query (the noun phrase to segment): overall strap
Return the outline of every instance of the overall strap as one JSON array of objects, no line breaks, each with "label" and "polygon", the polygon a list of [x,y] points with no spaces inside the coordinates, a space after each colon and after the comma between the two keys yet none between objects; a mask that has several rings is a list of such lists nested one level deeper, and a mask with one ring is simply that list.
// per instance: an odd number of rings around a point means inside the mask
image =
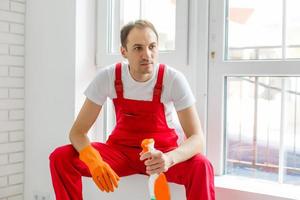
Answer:
[{"label": "overall strap", "polygon": [[117,63],[115,66],[115,89],[117,96],[117,98],[123,98],[123,85],[121,77],[121,68],[122,64],[121,63]]},{"label": "overall strap", "polygon": [[158,75],[156,84],[155,85],[153,93],[153,100],[151,101],[160,102],[162,90],[163,78],[165,66],[164,64],[160,64],[159,67]]}]

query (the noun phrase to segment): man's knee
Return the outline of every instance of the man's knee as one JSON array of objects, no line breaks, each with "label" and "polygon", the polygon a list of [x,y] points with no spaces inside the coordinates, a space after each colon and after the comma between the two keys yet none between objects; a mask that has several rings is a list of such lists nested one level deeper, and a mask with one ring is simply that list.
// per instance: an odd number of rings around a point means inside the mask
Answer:
[{"label": "man's knee", "polygon": [[213,168],[211,162],[204,156],[200,154],[198,154],[192,158],[190,163],[190,167],[197,171],[202,172],[200,173],[206,172],[213,173]]},{"label": "man's knee", "polygon": [[55,149],[49,156],[50,163],[54,163],[60,160],[61,161],[65,161],[69,159],[70,159],[70,157],[74,156],[78,153],[77,152],[72,145],[64,145],[66,146],[62,146]]}]

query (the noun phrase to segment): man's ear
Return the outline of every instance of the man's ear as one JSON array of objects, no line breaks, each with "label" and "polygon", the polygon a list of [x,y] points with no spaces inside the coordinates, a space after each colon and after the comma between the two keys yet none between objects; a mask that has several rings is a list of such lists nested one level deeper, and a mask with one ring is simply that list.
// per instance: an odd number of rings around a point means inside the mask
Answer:
[{"label": "man's ear", "polygon": [[120,51],[123,57],[126,58],[127,58],[126,53],[127,52],[126,47],[125,49],[122,45],[120,48]]}]

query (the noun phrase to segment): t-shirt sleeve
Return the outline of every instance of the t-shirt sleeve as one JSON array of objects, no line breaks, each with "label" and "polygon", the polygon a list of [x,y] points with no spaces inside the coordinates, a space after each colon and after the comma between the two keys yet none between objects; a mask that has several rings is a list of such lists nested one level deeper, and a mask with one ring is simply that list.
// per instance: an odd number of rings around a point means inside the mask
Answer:
[{"label": "t-shirt sleeve", "polygon": [[188,82],[185,77],[181,72],[177,72],[176,76],[173,81],[171,88],[171,97],[173,101],[176,111],[179,111],[189,107],[193,105],[196,101]]},{"label": "t-shirt sleeve", "polygon": [[102,106],[105,102],[108,96],[109,90],[109,78],[108,71],[105,67],[104,69],[99,70],[97,74],[90,84],[88,86],[84,92],[84,94],[88,99],[97,104]]}]

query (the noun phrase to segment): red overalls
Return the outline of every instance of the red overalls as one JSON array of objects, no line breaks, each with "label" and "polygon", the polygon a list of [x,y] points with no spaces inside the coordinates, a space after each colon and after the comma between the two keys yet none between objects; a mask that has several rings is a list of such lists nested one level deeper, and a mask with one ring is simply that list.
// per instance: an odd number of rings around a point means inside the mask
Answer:
[{"label": "red overalls", "polygon": [[[164,65],[160,64],[157,81],[154,89],[152,101],[143,101],[127,99],[123,98],[123,87],[121,77],[121,66],[120,62],[115,69],[115,89],[118,97],[113,100],[116,112],[116,126],[109,138],[106,144],[93,142],[92,146],[99,151],[104,161],[106,161],[120,177],[135,174],[145,174],[145,166],[143,162],[139,160],[141,150],[140,143],[145,138],[154,138],[155,142],[155,148],[164,152],[170,151],[177,147],[177,135],[174,129],[170,129],[167,124],[165,117],[164,106],[160,101],[161,97],[164,69]],[[71,144],[57,148],[50,156],[50,167],[53,185],[57,200],[82,200],[82,187],[81,176],[91,176],[87,167],[78,157],[78,153]],[[203,155],[198,154],[187,161],[178,164],[172,167],[165,173],[168,181],[185,185],[187,200],[215,200],[214,185],[214,177],[212,165]]]}]

